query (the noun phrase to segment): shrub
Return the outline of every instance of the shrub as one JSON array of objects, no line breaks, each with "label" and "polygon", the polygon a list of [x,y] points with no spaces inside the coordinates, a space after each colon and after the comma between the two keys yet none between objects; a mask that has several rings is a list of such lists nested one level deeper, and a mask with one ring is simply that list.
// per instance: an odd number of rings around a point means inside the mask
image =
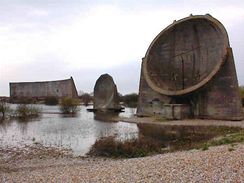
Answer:
[{"label": "shrub", "polygon": [[23,104],[19,104],[16,109],[15,115],[17,116],[15,117],[21,118],[25,118],[23,119],[27,118],[38,117],[40,115],[41,111],[41,109],[37,107],[35,107],[31,105]]},{"label": "shrub", "polygon": [[80,110],[79,105],[79,100],[71,98],[63,98],[61,101],[60,106],[60,110],[62,114],[75,114]]},{"label": "shrub", "polygon": [[54,96],[49,96],[51,97],[46,97],[44,103],[47,105],[57,105],[59,103],[58,98]]},{"label": "shrub", "polygon": [[0,117],[5,118],[7,112],[8,113],[10,111],[10,107],[9,107],[8,103],[7,103],[4,101],[0,101],[0,113],[3,115],[1,116]]},{"label": "shrub", "polygon": [[111,137],[100,138],[102,139],[97,140],[88,153],[88,155],[95,156],[116,157],[121,157],[130,158],[141,157],[146,156],[153,153],[157,153],[161,152],[162,144],[162,143],[154,139],[143,137],[136,139],[127,140],[123,141],[117,140],[113,137],[109,136]]}]

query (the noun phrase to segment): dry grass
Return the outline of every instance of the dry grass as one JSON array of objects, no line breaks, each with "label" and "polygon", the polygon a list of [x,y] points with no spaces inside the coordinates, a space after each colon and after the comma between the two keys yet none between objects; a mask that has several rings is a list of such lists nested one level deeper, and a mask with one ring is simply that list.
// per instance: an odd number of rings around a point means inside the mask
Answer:
[{"label": "dry grass", "polygon": [[115,137],[112,136],[108,137],[102,138],[99,140],[97,140],[90,150],[88,154],[88,155],[95,156],[115,157],[126,158],[142,157],[155,153],[160,153],[163,146],[161,142],[151,138],[142,137],[138,139],[134,139],[122,141],[118,140]]},{"label": "dry grass", "polygon": [[123,157],[128,158],[141,157],[157,153],[161,153],[177,151],[182,150],[197,149],[208,150],[208,146],[213,146],[227,144],[231,144],[235,143],[244,142],[244,129],[237,127],[215,126],[169,126],[142,124],[138,124],[139,132],[139,138],[130,140],[122,141],[118,140],[114,137],[108,137],[97,140],[93,146],[88,154],[94,156],[117,157]]}]

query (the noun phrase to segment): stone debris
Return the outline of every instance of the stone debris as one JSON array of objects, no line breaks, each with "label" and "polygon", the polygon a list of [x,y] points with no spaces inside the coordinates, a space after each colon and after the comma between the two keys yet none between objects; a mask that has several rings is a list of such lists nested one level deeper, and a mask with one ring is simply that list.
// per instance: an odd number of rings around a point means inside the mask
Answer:
[{"label": "stone debris", "polygon": [[[78,157],[47,157],[43,159],[37,158],[30,159],[26,157],[23,157],[15,162],[1,163],[0,166],[0,182],[107,182],[115,183],[120,182],[183,182],[215,182],[244,182],[244,144],[239,144],[233,147],[234,150],[229,151],[230,145],[211,147],[207,151],[198,150],[184,151],[157,155],[143,158],[125,159],[84,158]],[[2,154],[0,156],[2,162],[4,162]]]}]

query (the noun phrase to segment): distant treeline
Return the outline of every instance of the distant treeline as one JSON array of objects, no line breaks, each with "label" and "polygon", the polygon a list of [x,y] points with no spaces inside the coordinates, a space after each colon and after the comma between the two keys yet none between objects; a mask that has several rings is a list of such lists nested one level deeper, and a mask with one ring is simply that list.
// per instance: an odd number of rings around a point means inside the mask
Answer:
[{"label": "distant treeline", "polygon": [[130,93],[132,94],[121,95],[121,94],[119,95],[120,101],[121,102],[127,107],[137,107],[138,99],[138,94],[134,93]]},{"label": "distant treeline", "polygon": [[[124,106],[129,107],[137,107],[138,99],[138,94],[134,93],[130,93],[132,94],[127,94],[125,95],[119,94],[119,100]],[[81,93],[83,94],[79,95],[79,99],[80,99],[82,104],[87,105],[88,105],[93,102],[93,94],[85,93]]]}]

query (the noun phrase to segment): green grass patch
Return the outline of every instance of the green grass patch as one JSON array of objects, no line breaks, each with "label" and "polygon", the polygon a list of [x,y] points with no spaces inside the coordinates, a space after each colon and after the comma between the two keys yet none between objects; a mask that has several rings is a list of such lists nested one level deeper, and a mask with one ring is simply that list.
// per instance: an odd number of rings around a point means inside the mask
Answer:
[{"label": "green grass patch", "polygon": [[244,130],[241,130],[240,132],[229,134],[227,134],[217,139],[214,139],[209,142],[210,145],[213,146],[228,144],[231,144],[244,142]]},{"label": "green grass patch", "polygon": [[204,143],[202,149],[204,151],[209,149],[209,145],[206,143]]},{"label": "green grass patch", "polygon": [[207,150],[206,147],[215,146],[224,145],[228,145],[232,146],[228,148],[229,151],[233,151],[235,146],[239,143],[244,143],[244,129],[240,129],[240,131],[235,133],[226,134],[222,136],[217,136],[219,137],[208,140],[206,143],[200,143],[196,144],[196,148],[198,149]]}]

